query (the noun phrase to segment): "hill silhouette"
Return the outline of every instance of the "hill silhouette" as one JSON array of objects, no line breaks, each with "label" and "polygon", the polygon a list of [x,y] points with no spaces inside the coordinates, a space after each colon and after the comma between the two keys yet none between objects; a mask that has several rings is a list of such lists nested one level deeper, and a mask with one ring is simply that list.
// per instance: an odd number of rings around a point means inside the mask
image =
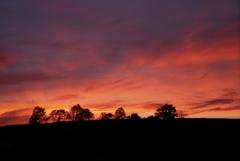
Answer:
[{"label": "hill silhouette", "polygon": [[8,149],[1,147],[1,156],[7,156],[8,158],[23,157],[30,155],[35,159],[40,158],[65,159],[63,158],[74,159],[95,160],[146,160],[177,160],[181,159],[188,160],[200,160],[210,158],[214,159],[224,157],[232,157],[238,153],[234,153],[236,143],[239,146],[239,134],[238,130],[240,119],[188,119],[183,119],[164,120],[156,119],[120,120],[96,120],[72,122],[60,122],[44,124],[28,125],[17,125],[0,127],[0,144],[10,143],[12,147]]}]

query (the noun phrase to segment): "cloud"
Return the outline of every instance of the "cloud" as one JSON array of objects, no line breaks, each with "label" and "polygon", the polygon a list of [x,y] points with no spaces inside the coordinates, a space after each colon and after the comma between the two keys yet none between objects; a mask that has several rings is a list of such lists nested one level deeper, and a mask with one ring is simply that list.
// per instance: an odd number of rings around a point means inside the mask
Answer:
[{"label": "cloud", "polygon": [[20,103],[22,101],[20,100],[3,100],[4,103]]},{"label": "cloud", "polygon": [[212,99],[214,100],[205,101],[201,103],[194,103],[190,105],[195,105],[197,106],[190,108],[193,109],[197,109],[206,107],[212,105],[226,104],[230,104],[236,101],[232,99]]},{"label": "cloud", "polygon": [[162,107],[164,104],[149,102],[145,102],[147,103],[142,103],[142,108],[150,110],[152,109],[157,110],[157,109]]},{"label": "cloud", "polygon": [[113,100],[115,101],[111,101],[99,104],[89,104],[85,106],[95,109],[93,110],[96,111],[102,111],[107,110],[105,111],[113,110],[114,113],[116,109],[120,107],[123,107],[125,110],[130,111],[141,112],[145,110],[149,111],[154,110],[155,110],[162,107],[165,104],[156,103],[152,102],[148,102],[132,103],[127,102],[129,101],[121,100]]},{"label": "cloud", "polygon": [[222,94],[222,98],[223,97],[231,98],[236,97],[240,95],[240,93],[235,91],[236,90],[230,89],[224,89],[221,91],[225,93]]},{"label": "cloud", "polygon": [[0,80],[0,86],[11,85],[19,84],[23,83],[40,82],[45,81],[49,81],[58,79],[59,78],[54,75],[51,75],[40,72],[30,71],[32,72],[19,72],[15,74],[11,73],[0,73],[0,74],[3,79]]},{"label": "cloud", "polygon": [[3,100],[2,102],[11,104],[14,103],[22,103],[31,104],[35,104],[38,102],[34,100]]},{"label": "cloud", "polygon": [[[206,109],[198,111],[191,111],[187,113],[183,113],[183,115],[189,116],[200,113],[207,112],[211,112],[212,111],[217,112],[226,111],[224,112],[231,111],[240,110],[240,106],[229,106],[231,107],[226,107],[224,108],[218,107],[210,109]],[[181,116],[181,111],[180,114]]]},{"label": "cloud", "polygon": [[207,110],[204,111],[227,111],[240,110],[240,106],[233,106],[235,107],[231,107],[221,108],[219,107]]},{"label": "cloud", "polygon": [[[31,108],[24,108],[20,109],[14,110],[0,114],[0,117],[9,117],[12,116],[10,117],[16,116],[23,115],[27,113],[31,114],[33,109]],[[31,111],[30,113],[28,112]]]},{"label": "cloud", "polygon": [[19,109],[7,112],[0,114],[0,126],[11,125],[27,123],[32,113],[33,108],[22,108],[24,109]]},{"label": "cloud", "polygon": [[18,57],[12,54],[12,52],[8,51],[0,51],[0,68],[6,66],[18,58]]},{"label": "cloud", "polygon": [[65,95],[51,99],[50,101],[63,101],[61,100],[65,101],[63,100],[77,99],[81,99],[86,97],[84,96],[82,96],[74,94],[67,94],[69,95]]},{"label": "cloud", "polygon": [[110,102],[114,103],[122,103],[126,101],[123,100],[114,100]]},{"label": "cloud", "polygon": [[189,114],[182,110],[176,110],[176,112],[178,115],[178,117],[184,117],[189,116]]},{"label": "cloud", "polygon": [[10,117],[12,116],[6,117],[0,117],[0,126],[13,125],[19,124],[23,124],[28,123],[29,119],[31,115],[24,115],[24,116]]},{"label": "cloud", "polygon": [[85,91],[85,93],[93,91],[97,89],[97,87],[89,86],[83,90],[84,93]]}]

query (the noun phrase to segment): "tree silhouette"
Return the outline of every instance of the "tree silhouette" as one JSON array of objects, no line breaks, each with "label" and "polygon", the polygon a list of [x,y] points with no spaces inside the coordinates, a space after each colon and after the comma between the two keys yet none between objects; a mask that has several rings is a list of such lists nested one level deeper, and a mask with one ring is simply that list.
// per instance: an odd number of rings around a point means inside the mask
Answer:
[{"label": "tree silhouette", "polygon": [[134,119],[135,120],[140,119],[140,118],[137,113],[133,113],[130,117],[130,119]]},{"label": "tree silhouette", "polygon": [[70,113],[69,111],[71,118],[71,120],[74,121],[83,120],[81,119],[82,117],[82,107],[78,104],[76,105],[74,105],[74,106],[70,108]]},{"label": "tree silhouette", "polygon": [[88,120],[92,119],[93,117],[94,119],[94,114],[87,108],[88,109],[84,109],[78,104],[76,105],[75,105],[71,108],[69,114],[71,115],[69,115],[72,121],[83,121],[87,119]]},{"label": "tree silhouette", "polygon": [[103,111],[100,115],[100,119],[102,120],[106,120],[105,117],[106,117],[106,113],[104,112]]},{"label": "tree silhouette", "polygon": [[58,109],[60,110],[54,110],[49,114],[50,118],[52,118],[55,123],[56,121],[59,122],[62,120],[65,120],[69,118],[70,116],[69,112],[63,109]]},{"label": "tree silhouette", "polygon": [[121,119],[125,118],[126,114],[123,108],[121,107],[119,108],[115,111],[115,119]]},{"label": "tree silhouette", "polygon": [[177,117],[176,111],[175,107],[172,106],[172,104],[166,104],[164,105],[160,108],[157,109],[155,115],[156,118],[167,119],[174,119],[174,117]]},{"label": "tree silhouette", "polygon": [[129,116],[125,116],[125,119],[131,119],[131,115],[127,115]]},{"label": "tree silhouette", "polygon": [[152,115],[147,117],[148,120],[152,120],[156,118]]},{"label": "tree silhouette", "polygon": [[100,116],[101,120],[108,120],[114,118],[114,115],[112,113],[108,113],[102,112]]},{"label": "tree silhouette", "polygon": [[64,120],[64,121],[69,118],[70,114],[69,116],[69,112],[64,109],[59,109],[61,110],[57,110],[58,119],[58,123],[60,120]]},{"label": "tree silhouette", "polygon": [[54,121],[52,122],[56,122],[57,118],[57,110],[51,110],[53,111],[49,114],[50,118]]},{"label": "tree silhouette", "polygon": [[48,119],[45,114],[46,113],[44,108],[38,106],[34,108],[31,116],[28,123],[33,124],[37,124],[42,123],[47,121]]},{"label": "tree silhouette", "polygon": [[82,112],[82,116],[84,120],[87,119],[88,120],[92,118],[94,118],[94,114],[87,108],[88,109],[83,109]]}]

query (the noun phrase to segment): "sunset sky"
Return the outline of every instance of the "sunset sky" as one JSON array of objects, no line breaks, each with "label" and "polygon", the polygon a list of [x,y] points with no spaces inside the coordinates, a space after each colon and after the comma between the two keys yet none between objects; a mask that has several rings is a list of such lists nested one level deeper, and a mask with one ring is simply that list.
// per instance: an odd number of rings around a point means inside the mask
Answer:
[{"label": "sunset sky", "polygon": [[147,117],[154,114],[156,109],[167,103],[175,106],[179,116],[190,118],[240,118],[240,5],[238,0],[107,0],[0,0],[0,7],[0,106],[0,126],[27,123],[35,106],[39,106],[45,108],[48,115],[53,109],[68,109],[78,103],[84,108],[89,108],[94,114],[96,120],[102,111],[114,113],[117,108],[123,107],[127,115],[135,113],[142,117]]}]

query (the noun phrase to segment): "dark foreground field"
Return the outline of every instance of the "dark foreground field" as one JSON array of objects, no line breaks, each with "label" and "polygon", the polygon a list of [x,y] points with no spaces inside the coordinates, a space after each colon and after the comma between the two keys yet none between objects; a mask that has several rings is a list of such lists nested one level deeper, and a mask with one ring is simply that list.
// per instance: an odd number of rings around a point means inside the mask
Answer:
[{"label": "dark foreground field", "polygon": [[239,136],[240,119],[186,119],[164,120],[143,120],[122,120],[96,121],[98,120],[79,122],[65,122],[48,124],[34,125],[20,125],[0,127],[0,143],[2,146],[0,150],[1,157],[6,157],[10,159],[24,158],[34,160],[86,160],[145,160],[218,160],[220,159],[235,160],[235,156],[239,158]]}]

